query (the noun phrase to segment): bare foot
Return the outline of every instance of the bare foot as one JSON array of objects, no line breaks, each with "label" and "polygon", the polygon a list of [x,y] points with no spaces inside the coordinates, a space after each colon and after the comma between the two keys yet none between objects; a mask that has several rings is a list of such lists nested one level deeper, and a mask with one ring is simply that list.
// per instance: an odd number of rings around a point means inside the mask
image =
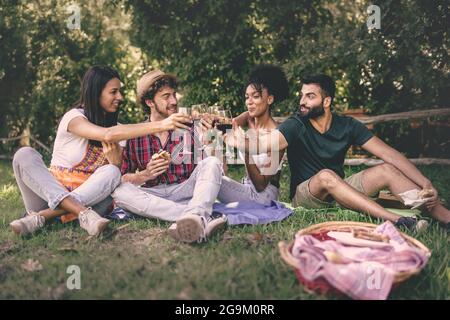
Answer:
[{"label": "bare foot", "polygon": [[450,222],[450,210],[447,209],[440,204],[438,204],[429,212],[432,217],[438,221],[443,223],[446,224]]}]

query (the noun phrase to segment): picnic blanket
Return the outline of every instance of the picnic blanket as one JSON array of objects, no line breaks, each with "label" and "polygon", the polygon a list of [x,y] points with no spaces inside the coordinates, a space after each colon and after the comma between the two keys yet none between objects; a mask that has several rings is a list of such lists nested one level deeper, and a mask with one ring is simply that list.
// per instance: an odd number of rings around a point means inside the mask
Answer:
[{"label": "picnic blanket", "polygon": [[220,203],[214,203],[213,208],[213,212],[217,212],[226,215],[228,219],[228,224],[232,225],[243,224],[265,224],[283,220],[293,213],[291,209],[286,207],[283,203],[276,201],[271,201],[270,205],[265,205],[250,201],[243,201],[239,202],[234,202],[226,204]]}]

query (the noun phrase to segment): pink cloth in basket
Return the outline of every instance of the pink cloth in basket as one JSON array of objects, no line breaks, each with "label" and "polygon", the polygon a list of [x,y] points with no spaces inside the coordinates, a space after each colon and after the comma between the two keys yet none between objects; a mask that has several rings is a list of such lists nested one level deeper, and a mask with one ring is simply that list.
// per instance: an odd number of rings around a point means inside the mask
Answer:
[{"label": "pink cloth in basket", "polygon": [[[387,298],[392,286],[395,272],[406,271],[418,268],[423,268],[428,261],[429,254],[408,244],[391,222],[387,221],[375,229],[379,233],[389,236],[390,240],[389,244],[383,247],[353,246],[346,245],[334,240],[321,241],[309,235],[296,236],[295,242],[291,253],[298,261],[298,268],[306,280],[313,281],[322,276],[335,288],[354,299],[373,300],[383,300]],[[324,253],[326,251],[337,253],[340,257],[340,263],[333,263],[328,261]]]}]

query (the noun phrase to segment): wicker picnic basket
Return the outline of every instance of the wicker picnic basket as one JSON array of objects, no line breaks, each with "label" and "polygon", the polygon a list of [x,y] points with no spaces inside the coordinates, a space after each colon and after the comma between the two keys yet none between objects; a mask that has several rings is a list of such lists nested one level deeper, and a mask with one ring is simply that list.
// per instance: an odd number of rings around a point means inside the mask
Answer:
[{"label": "wicker picnic basket", "polygon": [[[328,237],[327,233],[331,231],[350,232],[353,230],[359,230],[371,232],[378,226],[374,224],[348,221],[332,221],[313,225],[298,231],[296,235],[310,235],[322,241],[328,240],[333,238]],[[278,246],[282,259],[295,270],[298,280],[310,290],[317,293],[324,294],[332,292],[340,294],[335,288],[331,287],[325,279],[320,278],[312,282],[305,279],[298,268],[297,260],[292,255],[292,248],[294,244],[294,239],[288,243],[284,241],[279,242]],[[412,276],[418,274],[421,270],[420,268],[416,268],[406,272],[399,272],[395,274],[394,279],[394,287]],[[431,251],[419,241],[401,232],[400,231],[401,236],[407,241],[407,243],[423,251],[427,256],[431,255]]]}]

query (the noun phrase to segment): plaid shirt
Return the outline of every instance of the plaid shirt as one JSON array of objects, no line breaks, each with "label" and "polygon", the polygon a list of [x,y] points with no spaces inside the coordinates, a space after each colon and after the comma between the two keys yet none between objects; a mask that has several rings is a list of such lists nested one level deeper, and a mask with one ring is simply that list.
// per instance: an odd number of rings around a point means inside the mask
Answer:
[{"label": "plaid shirt", "polygon": [[144,185],[146,187],[153,187],[162,184],[169,184],[180,183],[188,179],[195,167],[196,163],[203,158],[202,144],[195,126],[189,131],[184,130],[168,131],[169,135],[164,147],[159,138],[154,135],[149,135],[128,140],[126,146],[123,151],[122,174],[130,173],[145,170],[147,165],[150,161],[153,154],[161,150],[165,150],[172,155],[172,159],[166,172],[152,180],[148,180]]}]

